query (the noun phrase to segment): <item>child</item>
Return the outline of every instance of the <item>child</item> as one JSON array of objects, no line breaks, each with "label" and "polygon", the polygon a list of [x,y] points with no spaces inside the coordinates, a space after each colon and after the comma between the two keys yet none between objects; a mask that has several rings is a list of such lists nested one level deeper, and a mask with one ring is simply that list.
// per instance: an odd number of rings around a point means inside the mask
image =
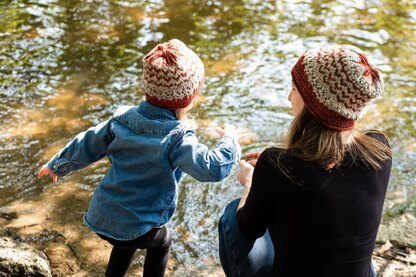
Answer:
[{"label": "child", "polygon": [[84,217],[85,224],[99,236],[113,245],[109,262],[106,271],[106,276],[124,276],[129,266],[136,249],[147,249],[143,276],[163,276],[166,269],[171,242],[169,231],[166,226],[176,207],[177,197],[176,190],[184,171],[201,182],[219,181],[227,177],[240,158],[241,148],[237,141],[237,132],[235,127],[229,124],[216,129],[222,138],[216,149],[210,150],[205,145],[198,143],[194,130],[186,119],[186,112],[191,109],[204,81],[204,66],[196,54],[176,38],[166,43],[157,45],[143,60],[143,84],[146,100],[140,103],[138,107],[125,107],[118,109],[110,119],[79,134],[52,158],[47,164],[43,165],[38,174],[39,178],[46,174],[51,175],[54,180],[71,172],[85,167],[107,155],[112,165],[92,196],[88,211]]}]

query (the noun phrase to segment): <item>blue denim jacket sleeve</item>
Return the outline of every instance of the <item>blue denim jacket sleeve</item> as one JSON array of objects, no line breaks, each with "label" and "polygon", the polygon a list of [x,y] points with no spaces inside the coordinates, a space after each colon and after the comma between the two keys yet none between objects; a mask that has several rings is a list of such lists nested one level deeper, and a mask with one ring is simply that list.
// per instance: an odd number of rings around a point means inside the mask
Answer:
[{"label": "blue denim jacket sleeve", "polygon": [[85,167],[101,159],[106,155],[108,146],[111,142],[113,138],[110,128],[111,124],[111,119],[110,119],[79,134],[73,139],[48,162],[48,169],[58,176],[64,176],[71,172]]},{"label": "blue denim jacket sleeve", "polygon": [[178,140],[173,146],[170,152],[171,164],[199,181],[206,182],[213,182],[220,181],[229,175],[240,159],[241,153],[241,147],[235,138],[224,136],[219,142],[216,148],[209,150],[207,146],[198,142],[197,138],[192,130],[187,130]]}]

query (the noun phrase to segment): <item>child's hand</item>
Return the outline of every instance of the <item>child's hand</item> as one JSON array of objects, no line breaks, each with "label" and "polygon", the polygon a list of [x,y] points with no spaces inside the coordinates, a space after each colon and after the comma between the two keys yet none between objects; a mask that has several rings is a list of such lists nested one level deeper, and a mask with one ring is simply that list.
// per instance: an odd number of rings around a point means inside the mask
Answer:
[{"label": "child's hand", "polygon": [[217,127],[216,130],[219,134],[222,138],[223,137],[226,135],[238,139],[238,133],[237,128],[233,125],[229,124],[225,124],[220,127]]},{"label": "child's hand", "polygon": [[243,156],[244,159],[253,166],[256,166],[257,161],[261,153],[262,152],[250,152],[252,153],[248,153]]},{"label": "child's hand", "polygon": [[46,164],[42,166],[38,173],[38,178],[39,180],[42,176],[47,175],[53,176],[52,177],[53,181],[55,184],[58,178],[58,176],[54,174],[54,173],[50,171],[47,165]]}]

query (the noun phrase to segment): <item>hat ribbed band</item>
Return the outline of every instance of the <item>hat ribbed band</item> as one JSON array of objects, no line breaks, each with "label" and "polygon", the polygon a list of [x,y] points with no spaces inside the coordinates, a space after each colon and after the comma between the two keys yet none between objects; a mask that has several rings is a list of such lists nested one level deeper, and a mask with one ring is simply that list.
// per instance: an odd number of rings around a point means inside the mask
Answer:
[{"label": "hat ribbed band", "polygon": [[148,94],[146,94],[146,100],[150,103],[159,107],[166,108],[174,109],[187,107],[192,101],[195,97],[200,91],[204,83],[204,79],[202,79],[199,85],[196,89],[193,94],[187,96],[181,99],[175,100],[167,100],[154,97]]},{"label": "hat ribbed band", "polygon": [[292,69],[291,73],[293,81],[300,93],[304,101],[306,106],[311,113],[316,118],[324,125],[331,129],[339,131],[349,130],[354,127],[355,121],[351,119],[346,118],[327,108],[324,104],[320,102],[315,93],[311,85],[308,80],[303,63],[304,56],[302,56],[295,65]]}]

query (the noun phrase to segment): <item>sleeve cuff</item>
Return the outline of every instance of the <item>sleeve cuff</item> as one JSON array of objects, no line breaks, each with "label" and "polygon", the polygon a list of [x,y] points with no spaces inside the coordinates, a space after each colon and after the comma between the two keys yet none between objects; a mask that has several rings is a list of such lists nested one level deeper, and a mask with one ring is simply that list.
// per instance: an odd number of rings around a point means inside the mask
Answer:
[{"label": "sleeve cuff", "polygon": [[242,150],[240,144],[238,142],[237,138],[233,136],[226,135],[222,137],[221,141],[229,142],[236,150],[236,161],[238,162],[241,158],[241,154]]},{"label": "sleeve cuff", "polygon": [[60,157],[59,159],[59,155],[57,155],[50,160],[47,165],[49,170],[53,173],[59,177],[62,177],[68,174],[69,172],[69,171],[64,165],[69,163],[70,161],[64,157]]}]

